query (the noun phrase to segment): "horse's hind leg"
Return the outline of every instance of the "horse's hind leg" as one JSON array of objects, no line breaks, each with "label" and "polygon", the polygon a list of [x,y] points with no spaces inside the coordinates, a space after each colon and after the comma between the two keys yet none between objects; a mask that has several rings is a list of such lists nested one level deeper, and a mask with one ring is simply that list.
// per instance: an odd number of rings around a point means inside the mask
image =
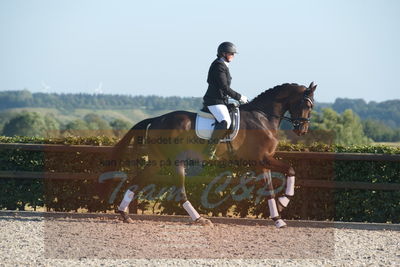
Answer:
[{"label": "horse's hind leg", "polygon": [[144,180],[142,180],[146,177],[152,177],[153,175],[158,169],[154,167],[146,167],[145,169],[137,174],[134,180],[136,184],[130,186],[125,193],[123,198],[119,206],[118,207],[118,212],[121,216],[123,222],[127,223],[131,223],[134,221],[129,217],[128,208],[130,204],[134,198],[135,194],[134,192],[140,188],[144,185]]},{"label": "horse's hind leg", "polygon": [[134,221],[129,217],[128,212],[128,207],[134,197],[134,191],[130,190],[133,188],[129,188],[125,193],[123,199],[118,207],[118,211],[120,214],[122,218],[123,222],[127,223],[131,223]]},{"label": "horse's hind leg", "polygon": [[180,187],[180,191],[181,195],[180,200],[182,206],[186,211],[189,215],[194,223],[197,223],[203,225],[213,226],[212,222],[209,220],[205,218],[200,216],[199,214],[189,201],[187,198],[185,187],[185,168],[183,163],[182,163],[177,166],[176,167],[176,172],[179,178]]}]

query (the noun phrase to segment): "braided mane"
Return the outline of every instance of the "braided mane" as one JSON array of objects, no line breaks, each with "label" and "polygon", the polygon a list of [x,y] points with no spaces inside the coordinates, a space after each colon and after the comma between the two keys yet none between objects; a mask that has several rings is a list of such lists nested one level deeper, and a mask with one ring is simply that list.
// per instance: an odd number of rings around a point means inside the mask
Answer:
[{"label": "braided mane", "polygon": [[251,110],[256,109],[263,108],[271,102],[275,100],[279,99],[283,97],[288,96],[288,93],[302,86],[295,83],[285,83],[281,85],[278,85],[270,89],[268,89],[261,93],[253,99],[253,100],[246,104],[241,106],[241,109],[246,110]]}]

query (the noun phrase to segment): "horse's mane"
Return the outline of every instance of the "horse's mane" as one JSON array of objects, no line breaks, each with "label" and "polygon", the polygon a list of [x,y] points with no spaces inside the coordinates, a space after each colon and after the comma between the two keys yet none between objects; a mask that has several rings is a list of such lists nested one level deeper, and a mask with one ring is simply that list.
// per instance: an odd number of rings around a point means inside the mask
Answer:
[{"label": "horse's mane", "polygon": [[302,86],[295,83],[285,83],[281,85],[278,85],[270,89],[268,89],[261,93],[248,103],[243,105],[241,105],[241,109],[246,110],[252,110],[258,108],[264,107],[267,103],[277,99],[283,96],[287,96],[291,91],[296,90],[300,87],[302,87]]}]

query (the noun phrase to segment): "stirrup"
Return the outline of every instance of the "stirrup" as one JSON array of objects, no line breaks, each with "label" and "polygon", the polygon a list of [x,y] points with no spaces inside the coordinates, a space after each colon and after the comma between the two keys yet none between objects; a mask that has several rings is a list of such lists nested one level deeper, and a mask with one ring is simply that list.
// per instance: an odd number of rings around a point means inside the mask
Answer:
[{"label": "stirrup", "polygon": [[214,150],[212,151],[207,151],[206,154],[208,159],[215,159],[216,157],[216,151]]},{"label": "stirrup", "polygon": [[206,146],[203,152],[205,153],[203,154],[206,154],[209,159],[211,159],[215,158],[216,150],[216,144],[211,144]]}]

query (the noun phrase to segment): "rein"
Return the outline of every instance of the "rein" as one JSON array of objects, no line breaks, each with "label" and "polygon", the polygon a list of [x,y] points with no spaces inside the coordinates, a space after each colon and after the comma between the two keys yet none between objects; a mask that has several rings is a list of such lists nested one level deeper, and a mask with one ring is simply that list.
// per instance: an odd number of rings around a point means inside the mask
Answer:
[{"label": "rein", "polygon": [[[273,114],[269,114],[263,111],[259,106],[255,105],[253,105],[253,106],[257,112],[262,113],[264,116],[269,117],[274,117],[279,119],[288,121],[292,123],[294,127],[296,127],[300,126],[300,125],[308,122],[308,123],[310,122],[310,118],[302,118],[304,117],[297,118],[293,118],[285,116],[280,116]],[[311,98],[310,98],[306,96],[303,99],[303,101],[308,101],[313,106],[314,104]]]},{"label": "rein", "polygon": [[266,117],[273,117],[284,120],[291,122],[293,124],[294,124],[299,121],[305,122],[309,122],[311,120],[308,118],[293,118],[285,116],[279,116],[274,114],[270,114],[265,112],[259,108],[260,107],[255,106],[256,109],[254,110],[256,111],[263,114]]}]

